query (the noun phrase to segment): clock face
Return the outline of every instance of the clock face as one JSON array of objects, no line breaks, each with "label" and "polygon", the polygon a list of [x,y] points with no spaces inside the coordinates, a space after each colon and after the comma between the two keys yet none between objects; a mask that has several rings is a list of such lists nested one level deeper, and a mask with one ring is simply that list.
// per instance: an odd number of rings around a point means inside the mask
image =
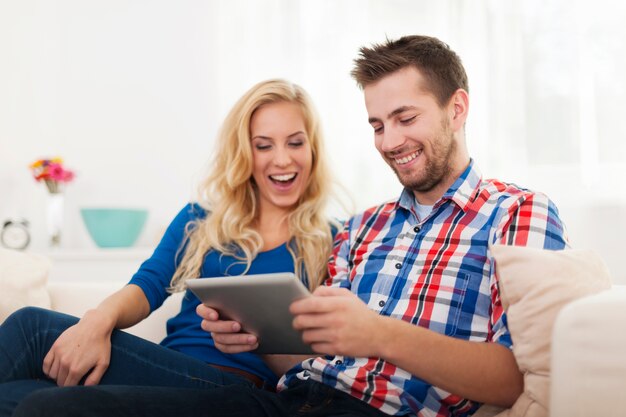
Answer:
[{"label": "clock face", "polygon": [[0,241],[5,248],[21,250],[26,248],[30,242],[30,235],[27,226],[24,222],[20,222],[6,221],[0,233]]}]

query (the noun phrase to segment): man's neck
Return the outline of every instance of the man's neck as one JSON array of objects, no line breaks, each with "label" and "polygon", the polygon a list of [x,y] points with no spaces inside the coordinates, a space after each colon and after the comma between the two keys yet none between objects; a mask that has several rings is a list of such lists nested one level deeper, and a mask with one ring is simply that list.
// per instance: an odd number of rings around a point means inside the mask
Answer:
[{"label": "man's neck", "polygon": [[435,205],[445,194],[455,182],[466,170],[470,163],[470,158],[466,157],[455,164],[456,168],[452,169],[449,174],[438,184],[430,190],[423,192],[413,190],[413,194],[417,202],[422,205],[431,206]]}]

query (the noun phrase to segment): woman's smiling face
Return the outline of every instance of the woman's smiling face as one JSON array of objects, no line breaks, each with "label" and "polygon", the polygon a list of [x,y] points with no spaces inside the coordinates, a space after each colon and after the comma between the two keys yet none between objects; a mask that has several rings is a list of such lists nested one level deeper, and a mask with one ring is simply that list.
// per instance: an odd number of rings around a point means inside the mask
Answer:
[{"label": "woman's smiling face", "polygon": [[312,167],[312,150],[305,126],[305,121],[299,104],[286,101],[264,104],[255,111],[250,121],[250,132],[253,160],[253,178],[257,186],[259,206],[260,210],[274,210],[289,211],[296,205],[308,185]]}]

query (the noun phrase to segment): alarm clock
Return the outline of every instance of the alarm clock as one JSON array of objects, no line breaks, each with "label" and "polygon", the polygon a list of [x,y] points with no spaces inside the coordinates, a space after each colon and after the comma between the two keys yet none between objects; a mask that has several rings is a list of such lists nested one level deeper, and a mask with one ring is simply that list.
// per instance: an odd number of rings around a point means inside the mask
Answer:
[{"label": "alarm clock", "polygon": [[3,223],[0,233],[0,242],[5,248],[19,250],[24,250],[29,244],[31,239],[29,230],[28,229],[29,225],[27,221],[22,219],[16,220],[8,220]]}]

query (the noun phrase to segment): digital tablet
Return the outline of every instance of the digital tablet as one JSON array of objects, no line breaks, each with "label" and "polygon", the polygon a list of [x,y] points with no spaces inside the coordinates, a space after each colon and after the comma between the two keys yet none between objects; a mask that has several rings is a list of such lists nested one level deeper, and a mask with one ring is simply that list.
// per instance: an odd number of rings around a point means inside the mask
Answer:
[{"label": "digital tablet", "polygon": [[292,327],[293,316],[289,311],[290,304],[294,301],[312,295],[309,291],[293,273],[274,273],[239,276],[202,278],[187,280],[187,286],[204,304],[219,311],[221,318],[234,320],[240,323],[245,332],[253,334],[258,338],[259,346],[254,352],[259,353],[282,354],[304,354],[313,353],[310,346],[302,341],[301,333]]}]

